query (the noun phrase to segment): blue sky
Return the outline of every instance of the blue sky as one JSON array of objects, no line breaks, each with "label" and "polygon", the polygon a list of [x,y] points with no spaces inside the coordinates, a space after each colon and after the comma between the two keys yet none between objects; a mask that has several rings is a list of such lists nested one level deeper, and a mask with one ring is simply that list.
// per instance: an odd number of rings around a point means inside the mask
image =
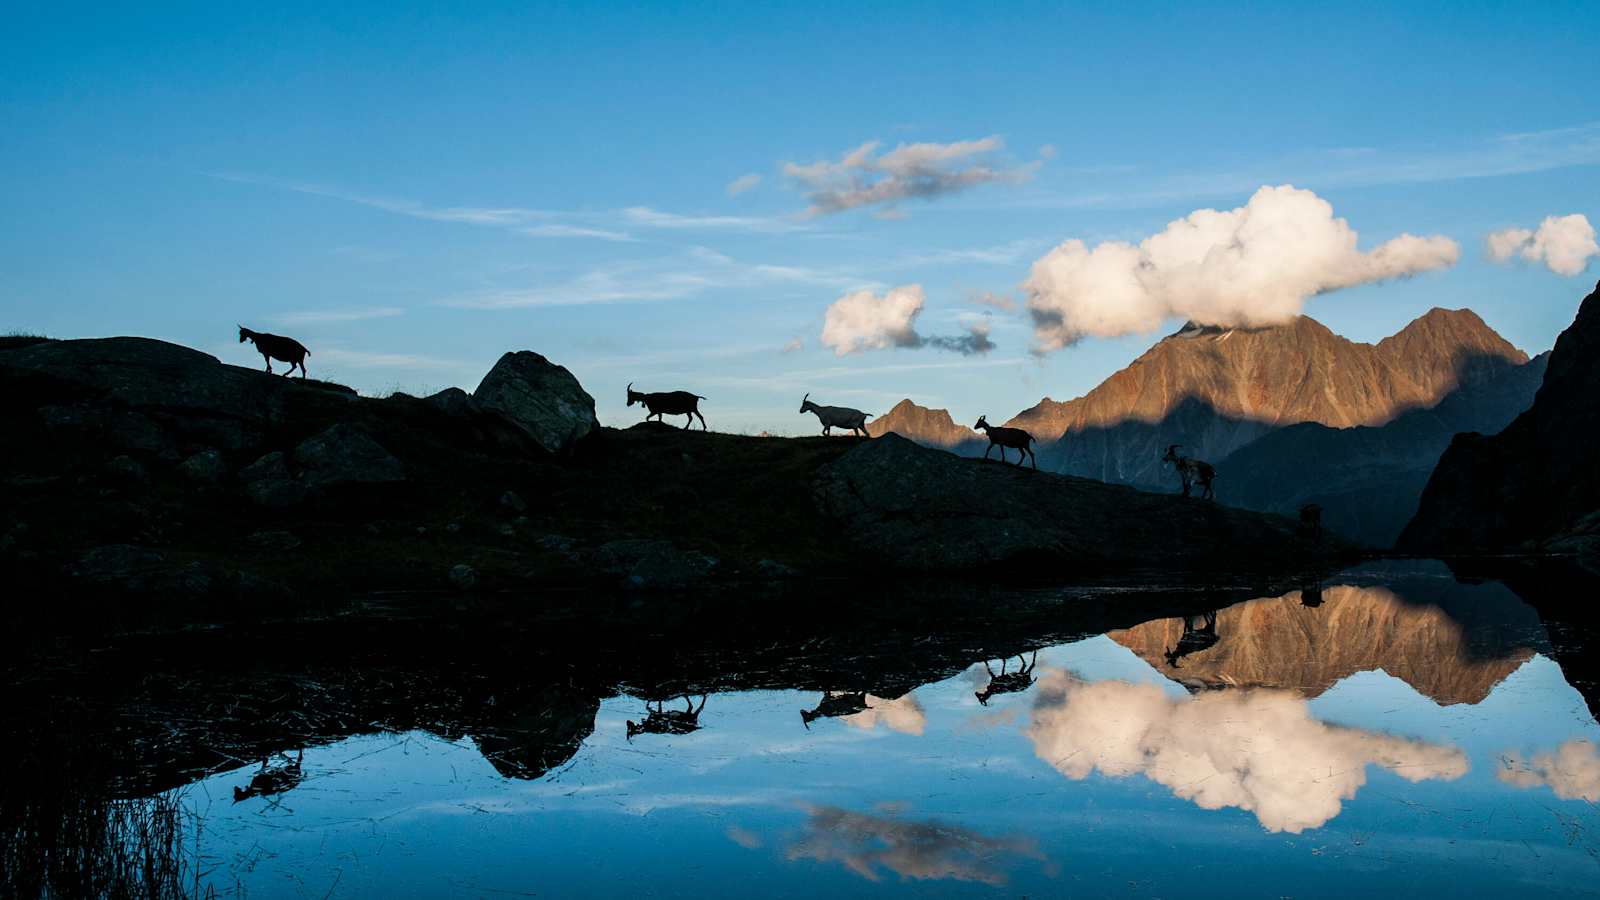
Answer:
[{"label": "blue sky", "polygon": [[[607,424],[631,424],[621,388],[695,389],[717,429],[801,433],[815,428],[795,413],[801,393],[882,413],[901,396],[950,409],[960,421],[1009,416],[1043,397],[1076,397],[1128,362],[1162,332],[1090,338],[1039,356],[1029,315],[974,304],[985,293],[1025,303],[1031,266],[1064,240],[1137,242],[1200,208],[1238,209],[1263,185],[1295,184],[1329,203],[1369,250],[1403,233],[1452,239],[1461,248],[1455,264],[1311,297],[1305,310],[1352,339],[1377,340],[1433,306],[1469,306],[1529,353],[1548,348],[1600,271],[1600,262],[1565,276],[1534,260],[1494,265],[1483,254],[1488,233],[1574,213],[1600,222],[1600,63],[1593,51],[1600,6],[1547,3],[1282,8],[838,5],[572,5],[544,8],[273,10],[40,6],[9,12],[0,55],[0,328],[68,336],[139,334],[175,340],[250,366],[258,360],[234,342],[234,323],[298,336],[312,348],[310,371],[376,393],[473,386],[502,351],[533,348],[570,367],[596,397]],[[830,178],[890,176],[840,165],[867,141],[880,161],[902,144],[987,143],[938,165],[932,196],[807,215],[819,189],[797,167],[831,161]],[[820,340],[828,308],[851,291],[922,287],[913,344],[839,355]],[[984,321],[993,350],[964,356],[926,339],[964,334]]]}]

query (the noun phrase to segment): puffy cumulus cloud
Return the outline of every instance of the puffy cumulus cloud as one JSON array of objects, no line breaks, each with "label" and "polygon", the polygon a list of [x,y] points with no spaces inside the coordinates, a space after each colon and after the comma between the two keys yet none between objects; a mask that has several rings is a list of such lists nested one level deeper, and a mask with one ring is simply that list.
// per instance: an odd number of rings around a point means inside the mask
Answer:
[{"label": "puffy cumulus cloud", "polygon": [[1366,780],[1366,766],[1376,763],[1411,781],[1458,778],[1468,770],[1467,757],[1457,748],[1325,724],[1312,718],[1306,702],[1294,693],[1269,690],[1221,691],[1175,700],[1155,685],[1108,681],[1086,683],[1067,673],[1055,671],[1042,676],[1027,732],[1038,756],[1071,779],[1082,779],[1097,771],[1112,778],[1141,775],[1168,788],[1175,795],[1208,810],[1233,807],[1251,811],[1267,830],[1296,833],[1320,826],[1335,817]]},{"label": "puffy cumulus cloud", "polygon": [[729,183],[726,187],[726,191],[729,196],[737,196],[755,188],[760,184],[763,176],[753,173],[740,176]]},{"label": "puffy cumulus cloud", "polygon": [[789,860],[807,859],[837,863],[869,881],[880,881],[882,868],[909,879],[922,880],[949,879],[998,886],[1007,883],[1007,867],[1022,859],[1046,860],[1034,840],[1024,837],[990,837],[975,831],[935,821],[920,822],[854,812],[830,806],[808,808],[809,818],[803,834],[789,847],[786,855]]},{"label": "puffy cumulus cloud", "polygon": [[887,700],[871,695],[867,695],[868,708],[860,712],[841,717],[841,721],[852,727],[870,731],[881,725],[892,731],[917,736],[923,735],[926,723],[926,713],[913,693],[909,693],[895,700]]},{"label": "puffy cumulus cloud", "polygon": [[1240,328],[1283,323],[1300,313],[1307,298],[1320,293],[1451,266],[1459,258],[1459,246],[1447,237],[1403,234],[1365,253],[1357,249],[1357,232],[1314,192],[1285,185],[1260,187],[1243,207],[1229,210],[1200,209],[1136,244],[1112,240],[1091,247],[1076,239],[1066,241],[1035,262],[1022,286],[1034,325],[1037,348],[1041,353],[1069,346],[1085,336],[1109,337],[1155,331],[1169,317]]},{"label": "puffy cumulus cloud", "polygon": [[788,161],[782,168],[783,174],[805,191],[810,205],[805,214],[812,216],[842,212],[863,207],[880,207],[879,217],[899,218],[895,205],[905,199],[931,199],[986,183],[1018,182],[1028,179],[1041,163],[1037,161],[1010,167],[992,165],[984,160],[1005,146],[999,136],[990,136],[982,139],[941,144],[937,143],[901,144],[889,152],[878,154],[880,142],[870,141],[844,154],[840,159],[803,164]]},{"label": "puffy cumulus cloud", "polygon": [[1600,755],[1594,743],[1579,739],[1564,742],[1553,752],[1539,752],[1527,760],[1512,752],[1502,757],[1502,767],[1497,774],[1500,780],[1519,787],[1528,788],[1548,785],[1563,800],[1581,799],[1592,803],[1600,801]]},{"label": "puffy cumulus cloud", "polygon": [[1486,240],[1486,253],[1493,262],[1505,263],[1516,257],[1535,263],[1543,263],[1554,273],[1566,276],[1578,275],[1586,268],[1589,260],[1600,255],[1600,246],[1596,240],[1596,231],[1584,214],[1545,217],[1537,229],[1509,228],[1491,233]]},{"label": "puffy cumulus cloud", "polygon": [[870,350],[930,347],[969,355],[986,353],[995,347],[989,336],[989,320],[983,316],[964,319],[961,325],[966,334],[925,337],[916,330],[916,320],[924,306],[924,292],[920,285],[912,284],[889,289],[880,296],[869,289],[846,293],[827,308],[820,340],[823,346],[831,348],[838,357]]}]

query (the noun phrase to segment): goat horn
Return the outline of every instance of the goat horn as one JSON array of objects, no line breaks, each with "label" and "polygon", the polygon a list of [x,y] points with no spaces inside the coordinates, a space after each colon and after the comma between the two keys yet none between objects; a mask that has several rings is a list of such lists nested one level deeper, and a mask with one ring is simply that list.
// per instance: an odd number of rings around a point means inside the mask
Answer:
[{"label": "goat horn", "polygon": [[627,390],[632,393],[632,382],[628,383]]},{"label": "goat horn", "polygon": [[807,401],[809,398],[809,393],[807,392],[803,398],[803,402]]}]

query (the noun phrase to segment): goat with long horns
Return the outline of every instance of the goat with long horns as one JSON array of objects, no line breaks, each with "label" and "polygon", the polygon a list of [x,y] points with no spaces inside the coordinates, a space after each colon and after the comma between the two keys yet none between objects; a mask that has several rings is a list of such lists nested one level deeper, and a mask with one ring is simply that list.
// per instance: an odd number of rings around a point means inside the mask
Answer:
[{"label": "goat with long horns", "polygon": [[627,406],[631,407],[636,403],[642,404],[647,410],[646,422],[655,417],[659,422],[664,414],[679,415],[686,415],[685,431],[692,425],[697,416],[700,420],[703,431],[708,430],[703,416],[698,409],[698,402],[707,398],[685,391],[678,391],[647,393],[634,391],[630,382],[627,388]]}]

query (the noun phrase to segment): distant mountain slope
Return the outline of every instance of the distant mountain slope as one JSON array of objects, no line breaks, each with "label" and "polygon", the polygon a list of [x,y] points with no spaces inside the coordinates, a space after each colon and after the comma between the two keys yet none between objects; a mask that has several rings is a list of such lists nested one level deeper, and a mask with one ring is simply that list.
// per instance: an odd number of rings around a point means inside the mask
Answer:
[{"label": "distant mountain slope", "polygon": [[1498,583],[1479,585],[1451,584],[1447,590],[1429,593],[1430,603],[1413,603],[1385,587],[1331,586],[1321,592],[1319,606],[1304,606],[1302,592],[1245,602],[1219,611],[1214,628],[1217,638],[1212,645],[1171,658],[1184,633],[1184,619],[1161,619],[1107,634],[1163,674],[1193,690],[1262,687],[1293,690],[1311,699],[1357,672],[1384,670],[1440,705],[1481,703],[1491,690],[1546,645],[1536,612]]},{"label": "distant mountain slope", "polygon": [[1549,354],[1545,353],[1522,365],[1497,370],[1481,383],[1464,385],[1433,407],[1406,412],[1383,426],[1338,429],[1315,423],[1302,423],[1271,432],[1234,452],[1219,464],[1218,493],[1230,505],[1293,516],[1304,503],[1321,504],[1326,528],[1373,547],[1390,548],[1415,512],[1422,491],[1440,456],[1457,432],[1497,433],[1530,405],[1542,381]]},{"label": "distant mountain slope", "polygon": [[1402,549],[1438,553],[1491,552],[1535,548],[1585,552],[1591,563],[1600,566],[1600,469],[1595,448],[1600,442],[1600,290],[1600,285],[1583,300],[1574,322],[1560,335],[1550,355],[1545,378],[1531,407],[1497,435],[1458,434],[1441,458],[1425,488],[1416,517],[1408,524],[1398,544]]},{"label": "distant mountain slope", "polygon": [[1164,488],[1173,478],[1158,460],[1165,445],[1180,442],[1188,453],[1216,462],[1276,428],[1310,421],[1338,428],[1384,424],[1406,410],[1433,406],[1460,385],[1481,383],[1505,368],[1528,360],[1471,311],[1434,309],[1376,345],[1351,342],[1305,316],[1284,325],[1260,329],[1223,329],[1190,325],[1154,345],[1139,358],[1082,397],[1064,403],[1046,399],[1007,422],[1055,444],[1040,455],[1052,470],[1103,480]]},{"label": "distant mountain slope", "polygon": [[867,427],[869,434],[875,437],[892,432],[926,446],[949,450],[962,455],[981,455],[988,442],[983,436],[969,428],[956,424],[946,409],[932,409],[920,406],[908,398],[898,403],[886,414],[873,420]]}]

